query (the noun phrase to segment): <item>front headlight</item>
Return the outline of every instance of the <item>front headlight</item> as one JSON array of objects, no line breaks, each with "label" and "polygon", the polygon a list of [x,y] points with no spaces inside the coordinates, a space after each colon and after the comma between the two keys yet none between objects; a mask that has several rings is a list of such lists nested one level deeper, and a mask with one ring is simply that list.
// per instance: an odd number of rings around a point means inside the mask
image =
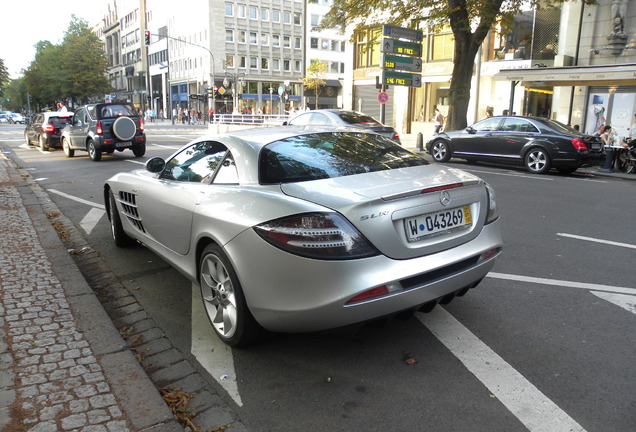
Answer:
[{"label": "front headlight", "polygon": [[498,218],[500,214],[498,205],[495,193],[493,188],[487,183],[485,183],[486,188],[488,197],[488,211],[486,219],[486,224],[490,223],[494,221]]}]

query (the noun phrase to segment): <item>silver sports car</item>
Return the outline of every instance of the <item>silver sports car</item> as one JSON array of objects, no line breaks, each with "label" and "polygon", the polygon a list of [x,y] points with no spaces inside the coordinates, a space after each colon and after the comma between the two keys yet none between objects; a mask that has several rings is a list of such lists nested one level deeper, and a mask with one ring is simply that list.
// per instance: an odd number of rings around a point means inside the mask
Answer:
[{"label": "silver sports car", "polygon": [[232,346],[250,344],[269,331],[302,332],[334,328],[409,311],[429,310],[438,302],[445,303],[478,284],[493,266],[502,248],[497,200],[490,186],[477,177],[457,169],[432,164],[381,135],[348,128],[287,126],[246,130],[223,135],[204,136],[192,141],[165,161],[156,157],[147,161],[145,170],[120,173],[106,181],[104,195],[115,244],[123,247],[137,241],[148,247],[201,287],[204,305],[214,330],[223,341]]}]

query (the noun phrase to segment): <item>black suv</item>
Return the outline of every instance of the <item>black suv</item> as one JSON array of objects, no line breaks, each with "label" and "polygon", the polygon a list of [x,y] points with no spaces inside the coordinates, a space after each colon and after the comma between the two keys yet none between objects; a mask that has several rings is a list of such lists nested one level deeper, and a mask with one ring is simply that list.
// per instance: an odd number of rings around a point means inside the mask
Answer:
[{"label": "black suv", "polygon": [[146,138],[142,119],[138,115],[134,108],[130,104],[112,103],[100,103],[82,106],[76,110],[72,123],[63,130],[61,142],[66,157],[73,157],[76,150],[87,151],[92,161],[99,161],[103,152],[110,153],[130,148],[136,157],[144,156],[146,149]]},{"label": "black suv", "polygon": [[27,120],[24,134],[27,145],[32,145],[35,141],[43,151],[47,151],[51,147],[59,147],[62,130],[71,122],[73,115],[71,112],[61,112],[54,111],[35,114],[31,120]]}]

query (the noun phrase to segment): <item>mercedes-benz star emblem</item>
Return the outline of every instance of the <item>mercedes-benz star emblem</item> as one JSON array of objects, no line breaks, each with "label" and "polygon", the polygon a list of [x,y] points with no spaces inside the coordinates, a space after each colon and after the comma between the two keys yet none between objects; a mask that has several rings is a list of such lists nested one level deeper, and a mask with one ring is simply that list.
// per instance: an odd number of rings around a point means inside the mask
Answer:
[{"label": "mercedes-benz star emblem", "polygon": [[442,191],[440,194],[440,202],[443,206],[447,206],[450,204],[451,200],[451,199],[450,195],[448,191]]}]

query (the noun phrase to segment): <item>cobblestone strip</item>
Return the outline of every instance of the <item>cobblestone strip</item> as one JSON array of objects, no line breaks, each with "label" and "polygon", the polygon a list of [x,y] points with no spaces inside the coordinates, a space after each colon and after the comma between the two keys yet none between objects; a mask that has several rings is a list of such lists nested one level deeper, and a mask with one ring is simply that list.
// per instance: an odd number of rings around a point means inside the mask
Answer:
[{"label": "cobblestone strip", "polygon": [[40,243],[34,227],[24,207],[18,190],[5,184],[9,180],[3,168],[0,180],[0,219],[5,228],[0,237],[0,323],[2,327],[2,343],[0,353],[0,369],[3,377],[0,390],[4,404],[4,415],[10,402],[12,423],[0,424],[3,430],[37,432],[130,432],[127,420],[122,413],[99,364],[84,336],[78,329],[63,290]]},{"label": "cobblestone strip", "polygon": [[[193,395],[187,407],[188,411],[194,415],[194,424],[202,431],[249,432],[236,413],[203,377],[193,364],[178,350],[174,346],[136,300],[131,291],[118,279],[97,252],[92,249],[82,234],[68,218],[61,213],[45,191],[38,187],[34,187],[33,191],[45,213],[52,215],[51,220],[56,227],[62,241],[71,254],[92,289],[140,364],[158,389],[176,389]],[[163,429],[155,432],[175,432],[183,429],[176,425],[165,424]]]}]

